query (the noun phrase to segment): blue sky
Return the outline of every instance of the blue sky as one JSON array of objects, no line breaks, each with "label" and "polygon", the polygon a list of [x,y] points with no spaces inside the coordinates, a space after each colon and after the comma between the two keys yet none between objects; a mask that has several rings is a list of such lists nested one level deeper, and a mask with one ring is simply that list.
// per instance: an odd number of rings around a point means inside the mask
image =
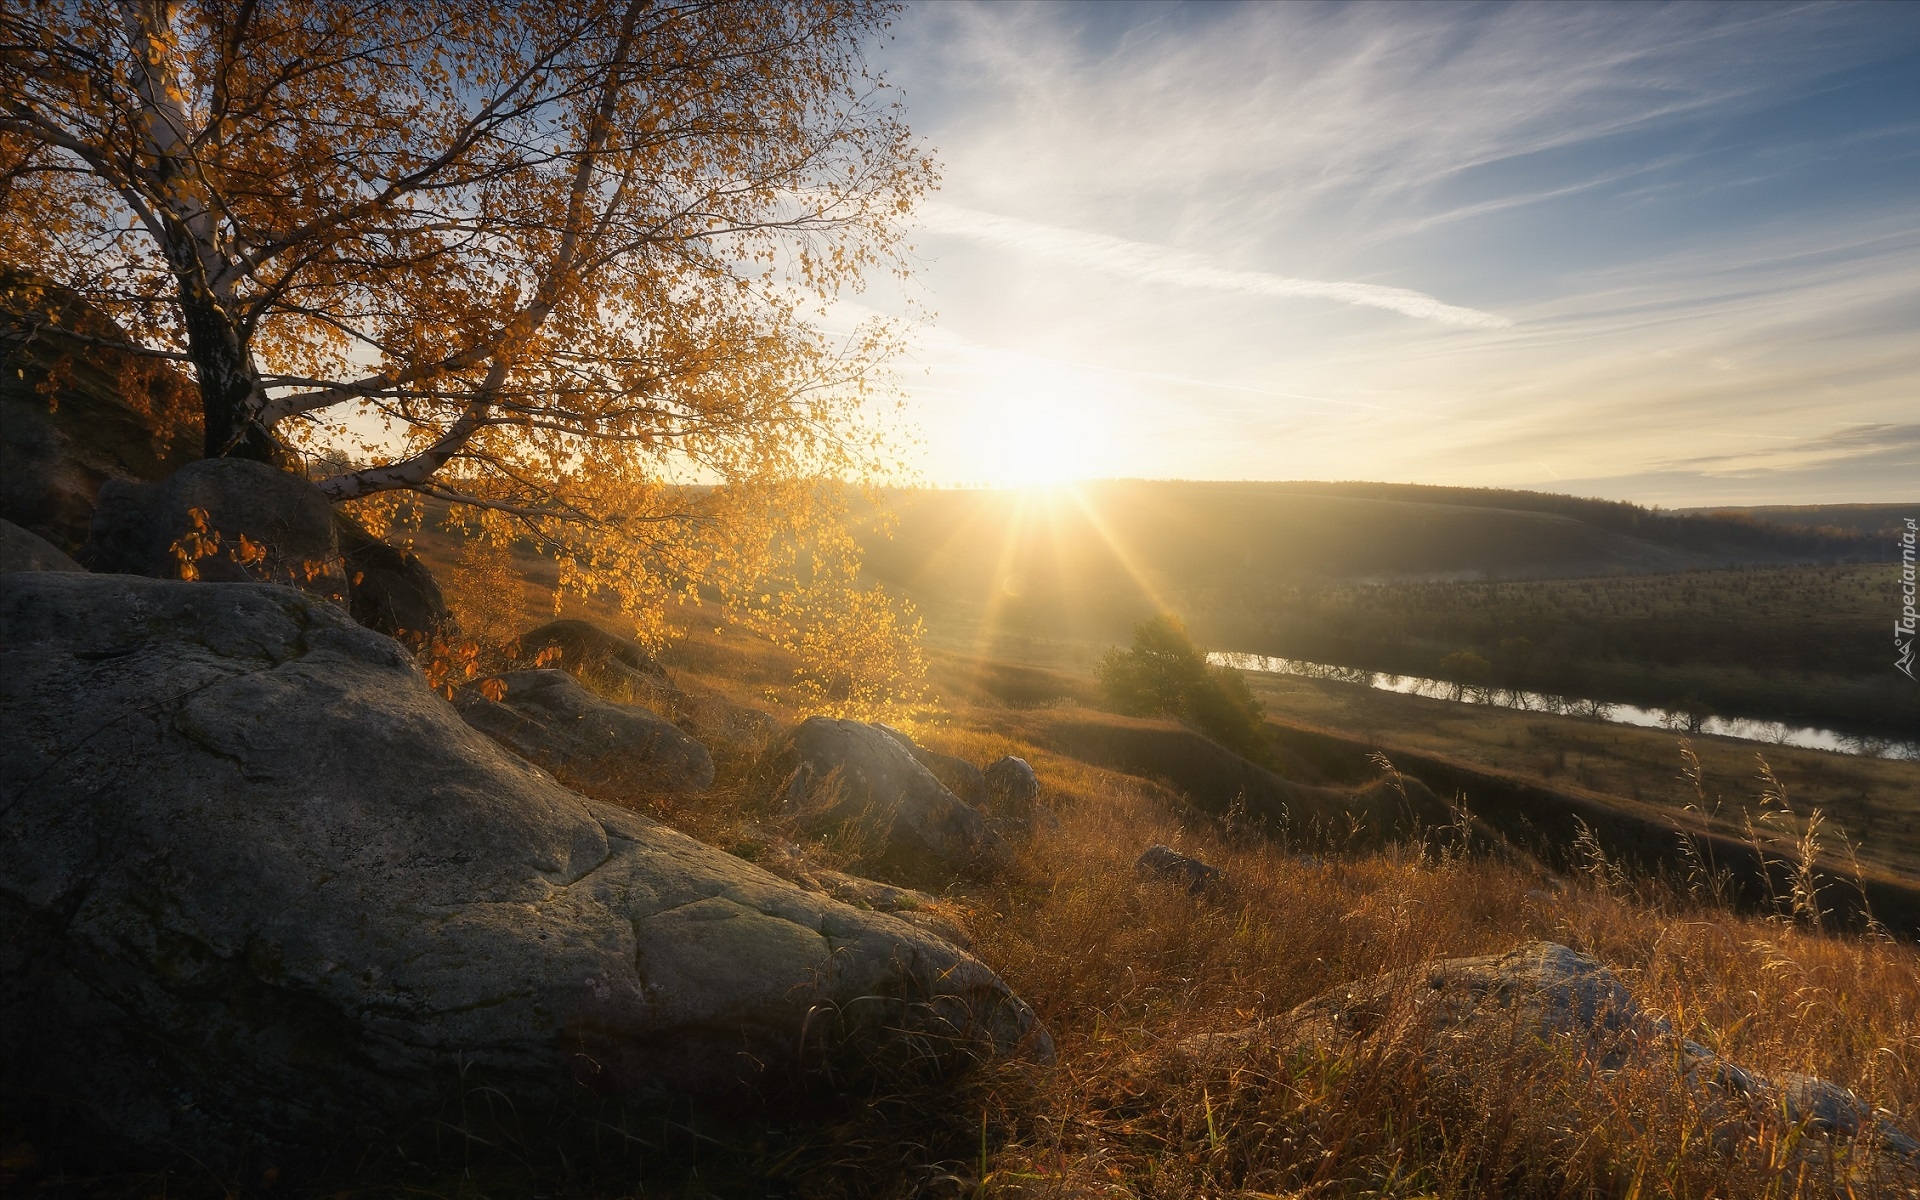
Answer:
[{"label": "blue sky", "polygon": [[[900,375],[926,481],[1012,483],[1081,477],[1354,478],[1549,488],[1668,505],[1920,499],[1920,4],[1128,5],[912,5],[875,56],[943,165],[943,188],[921,215],[911,299],[934,315]],[[903,300],[877,288],[864,303],[895,311]]]}]

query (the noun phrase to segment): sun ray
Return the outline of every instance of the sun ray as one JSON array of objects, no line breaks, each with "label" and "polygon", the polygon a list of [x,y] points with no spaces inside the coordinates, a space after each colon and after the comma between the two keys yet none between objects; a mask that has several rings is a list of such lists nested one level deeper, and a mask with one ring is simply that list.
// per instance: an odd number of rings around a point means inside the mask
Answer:
[{"label": "sun ray", "polygon": [[1157,612],[1170,612],[1174,610],[1137,556],[1122,540],[1080,487],[1075,486],[1063,489],[1065,493],[1079,508],[1089,525],[1102,540],[1115,559],[1152,603]]}]

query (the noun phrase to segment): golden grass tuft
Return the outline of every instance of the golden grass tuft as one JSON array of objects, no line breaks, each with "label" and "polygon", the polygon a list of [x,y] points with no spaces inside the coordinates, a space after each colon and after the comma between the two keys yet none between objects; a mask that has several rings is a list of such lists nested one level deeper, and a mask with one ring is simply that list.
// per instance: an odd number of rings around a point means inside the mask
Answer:
[{"label": "golden grass tuft", "polygon": [[[1061,1059],[994,1160],[1009,1189],[1036,1194],[1189,1195],[1278,1194],[1793,1195],[1875,1190],[1872,1170],[1829,1175],[1825,1146],[1780,1130],[1732,1150],[1709,1138],[1715,1117],[1669,1073],[1628,1071],[1596,1084],[1574,1069],[1521,1071],[1495,1054],[1474,1065],[1472,1087],[1430,1078],[1418,1057],[1365,1046],[1289,1062],[1273,1044],[1205,1064],[1180,1049],[1186,1039],[1267,1022],[1326,989],[1432,959],[1502,952],[1533,938],[1562,942],[1611,964],[1641,1003],[1720,1055],[1760,1073],[1803,1072],[1844,1084],[1911,1130],[1920,1109],[1920,953],[1883,940],[1824,936],[1789,925],[1689,905],[1654,908],[1585,880],[1553,880],[1526,866],[1397,848],[1354,858],[1306,859],[1280,844],[1228,838],[1178,816],[1150,789],[1059,764],[1043,775],[1063,819],[1028,849],[1025,880],[977,922],[978,949],[1050,1023]],[[1149,843],[1164,840],[1227,870],[1236,901],[1224,905],[1135,878],[1132,859]]]}]

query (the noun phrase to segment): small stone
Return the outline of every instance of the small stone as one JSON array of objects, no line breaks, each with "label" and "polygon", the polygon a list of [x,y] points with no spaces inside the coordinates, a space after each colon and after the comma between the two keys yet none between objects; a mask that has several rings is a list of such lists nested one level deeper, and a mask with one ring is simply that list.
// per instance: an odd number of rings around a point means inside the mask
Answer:
[{"label": "small stone", "polygon": [[1182,884],[1189,893],[1198,894],[1225,883],[1225,875],[1220,869],[1195,858],[1181,854],[1165,844],[1156,844],[1144,851],[1136,862],[1136,870],[1146,876]]}]

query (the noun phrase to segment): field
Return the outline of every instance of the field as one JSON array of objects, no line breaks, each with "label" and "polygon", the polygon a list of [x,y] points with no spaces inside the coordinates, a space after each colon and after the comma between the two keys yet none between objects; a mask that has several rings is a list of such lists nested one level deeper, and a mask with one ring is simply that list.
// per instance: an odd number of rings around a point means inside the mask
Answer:
[{"label": "field", "polygon": [[[962,1090],[874,1096],[823,1132],[790,1125],[772,1135],[708,1128],[702,1168],[664,1168],[654,1185],[667,1192],[985,1196],[1465,1196],[1498,1190],[1526,1194],[1629,1194],[1652,1183],[1671,1195],[1816,1195],[1828,1186],[1810,1174],[1786,1181],[1760,1162],[1700,1153],[1700,1113],[1655,1077],[1618,1078],[1599,1094],[1584,1094],[1570,1075],[1461,1095],[1426,1079],[1416,1060],[1361,1051],[1302,1064],[1259,1048],[1191,1053],[1193,1037],[1255,1027],[1329,987],[1435,957],[1500,951],[1534,937],[1589,949],[1620,969],[1636,993],[1727,1054],[1767,1069],[1815,1070],[1848,1081],[1892,1113],[1911,1114],[1920,1098],[1920,955],[1906,945],[1811,936],[1788,925],[1640,897],[1581,878],[1550,880],[1534,868],[1392,850],[1306,861],[1289,846],[1227,834],[1158,788],[1051,753],[1035,742],[1034,710],[974,706],[910,728],[926,744],[979,762],[1009,751],[1031,757],[1061,822],[1025,848],[1016,880],[1004,886],[957,888],[941,902],[971,926],[977,952],[1036,1006],[1055,1036],[1060,1059],[1044,1073],[1012,1067],[979,1072]],[[1236,889],[1225,901],[1139,880],[1131,860],[1150,843],[1167,842],[1225,868]]]},{"label": "field", "polygon": [[[1533,778],[1548,786],[1570,787],[1675,809],[1700,805],[1699,794],[1683,776],[1678,735],[1666,731],[1394,694],[1346,683],[1255,673],[1248,678],[1271,714],[1288,721],[1352,732],[1381,745],[1422,750]],[[1736,831],[1743,816],[1757,812],[1759,756],[1772,768],[1796,810],[1820,809],[1832,821],[1829,851],[1844,858],[1841,837],[1856,845],[1861,860],[1920,880],[1920,764],[1697,735],[1688,739],[1701,763],[1708,816],[1718,811],[1723,827]]]}]

